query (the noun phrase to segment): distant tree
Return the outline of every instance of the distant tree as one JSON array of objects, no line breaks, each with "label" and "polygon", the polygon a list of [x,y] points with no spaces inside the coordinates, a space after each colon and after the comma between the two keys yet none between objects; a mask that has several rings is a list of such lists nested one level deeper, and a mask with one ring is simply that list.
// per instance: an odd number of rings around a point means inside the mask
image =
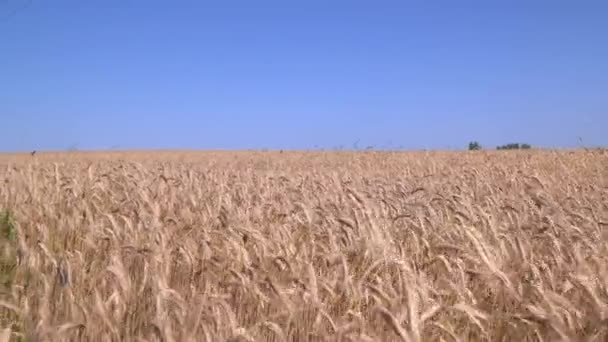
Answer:
[{"label": "distant tree", "polygon": [[511,143],[500,146],[497,146],[496,150],[512,150],[527,149],[531,149],[531,145],[527,144]]},{"label": "distant tree", "polygon": [[473,141],[469,143],[468,147],[469,151],[477,150],[481,150],[482,148],[482,146],[477,141]]}]

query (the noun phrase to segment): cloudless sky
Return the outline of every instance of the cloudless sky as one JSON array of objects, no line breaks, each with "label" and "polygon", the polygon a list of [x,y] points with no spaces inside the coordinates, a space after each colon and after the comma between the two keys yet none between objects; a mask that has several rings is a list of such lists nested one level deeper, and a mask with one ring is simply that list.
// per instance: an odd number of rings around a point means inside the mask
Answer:
[{"label": "cloudless sky", "polygon": [[355,0],[211,1],[92,0],[86,1],[0,0],[0,152],[55,149],[176,149],[325,148],[374,146],[380,148],[432,149],[465,148],[472,139],[489,148],[508,142],[524,142],[543,147],[574,147],[580,145],[608,145],[608,1],[359,1]]}]

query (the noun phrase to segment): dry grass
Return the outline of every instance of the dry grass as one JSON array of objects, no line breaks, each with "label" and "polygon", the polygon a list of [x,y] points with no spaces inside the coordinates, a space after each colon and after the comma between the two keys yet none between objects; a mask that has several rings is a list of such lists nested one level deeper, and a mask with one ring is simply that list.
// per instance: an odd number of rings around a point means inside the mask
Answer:
[{"label": "dry grass", "polygon": [[369,153],[185,152],[30,154],[0,156],[0,208],[9,211],[11,224],[4,222],[0,271],[6,280],[0,289],[0,340],[57,341],[480,341],[604,341],[608,339],[608,154],[602,151],[558,152],[503,152]]}]

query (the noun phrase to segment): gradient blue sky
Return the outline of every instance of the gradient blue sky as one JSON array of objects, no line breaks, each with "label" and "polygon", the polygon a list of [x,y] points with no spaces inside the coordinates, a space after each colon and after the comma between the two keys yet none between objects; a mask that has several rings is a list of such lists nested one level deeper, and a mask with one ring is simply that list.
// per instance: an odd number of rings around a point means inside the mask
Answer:
[{"label": "gradient blue sky", "polygon": [[575,147],[580,136],[585,145],[608,145],[608,2],[604,1],[284,1],[158,1],[112,0],[84,1],[0,0],[0,151],[130,148],[246,149],[251,148],[352,148],[356,140],[361,148],[371,145],[382,148],[430,149],[465,148],[470,140],[479,140],[486,148],[509,142],[527,142],[537,146]]}]

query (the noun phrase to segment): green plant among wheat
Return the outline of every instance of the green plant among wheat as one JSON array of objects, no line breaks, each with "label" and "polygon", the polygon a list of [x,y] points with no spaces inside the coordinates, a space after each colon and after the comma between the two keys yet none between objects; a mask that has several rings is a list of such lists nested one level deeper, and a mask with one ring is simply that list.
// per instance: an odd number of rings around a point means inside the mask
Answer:
[{"label": "green plant among wheat", "polygon": [[16,269],[16,258],[14,244],[16,240],[16,231],[10,212],[6,210],[0,213],[0,246],[2,251],[0,255],[0,285],[3,290],[7,290],[11,287]]}]

